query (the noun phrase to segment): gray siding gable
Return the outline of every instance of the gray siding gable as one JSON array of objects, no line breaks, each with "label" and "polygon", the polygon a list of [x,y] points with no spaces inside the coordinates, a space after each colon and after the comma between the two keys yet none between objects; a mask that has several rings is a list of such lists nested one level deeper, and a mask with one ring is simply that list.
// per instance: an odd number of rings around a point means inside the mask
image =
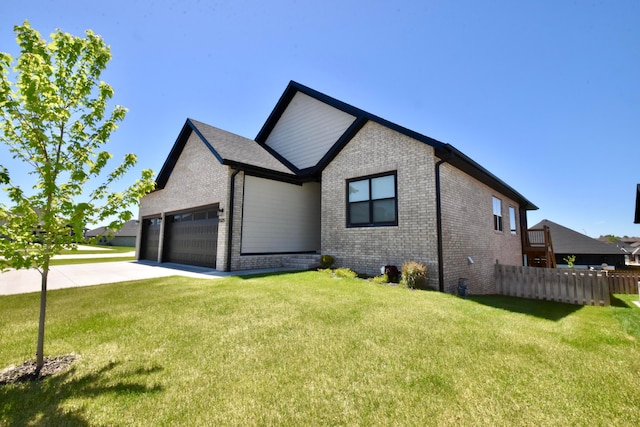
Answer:
[{"label": "gray siding gable", "polygon": [[[358,133],[368,121],[372,121],[434,148],[437,157],[502,193],[514,199],[526,210],[537,210],[537,207],[514,189],[451,145],[437,140],[394,123],[331,97],[294,81],[291,81],[272,112],[255,139],[258,144],[262,145],[300,177],[319,176],[323,170]],[[341,135],[335,135],[333,143],[324,145],[324,154],[313,167],[306,163],[302,166],[308,166],[301,169],[283,154],[278,152],[275,146],[269,146],[273,141],[274,135],[282,134],[281,121],[288,122],[289,107],[297,101],[300,93],[356,118]]]},{"label": "gray siding gable", "polygon": [[[264,146],[285,164],[302,176],[320,174],[323,170],[355,135],[360,131],[367,121],[373,121],[384,126],[438,149],[444,149],[446,144],[396,124],[317,91],[294,81],[291,81],[272,112],[255,139],[260,144]],[[315,166],[302,169],[298,168],[285,157],[267,144],[271,141],[271,136],[274,131],[281,132],[278,128],[283,116],[286,120],[289,107],[297,97],[299,93],[303,94],[355,118],[349,127],[335,140]]]},{"label": "gray siding gable", "polygon": [[299,170],[315,167],[326,154],[335,144],[356,119],[356,117],[309,96],[301,92],[297,92],[294,96],[266,139],[264,144],[282,156]]}]

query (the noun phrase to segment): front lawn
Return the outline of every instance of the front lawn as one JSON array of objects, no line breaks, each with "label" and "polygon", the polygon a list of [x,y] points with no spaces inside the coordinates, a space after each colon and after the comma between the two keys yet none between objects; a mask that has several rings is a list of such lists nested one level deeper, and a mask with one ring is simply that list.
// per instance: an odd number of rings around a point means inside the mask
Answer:
[{"label": "front lawn", "polygon": [[[37,382],[0,385],[0,425],[435,425],[636,425],[640,417],[640,310],[630,303],[638,296],[616,296],[617,307],[583,307],[502,297],[459,298],[434,292],[414,291],[353,279],[336,279],[319,272],[306,272],[259,277],[210,280],[172,277],[110,285],[60,290],[49,292],[45,352],[51,356],[75,353],[80,357],[68,371]],[[33,358],[37,333],[38,294],[0,296],[0,368]]]},{"label": "front lawn", "polygon": [[61,253],[63,255],[67,255],[102,254],[106,254],[127,253],[135,251],[135,247],[123,246],[116,246],[94,245],[82,245],[81,248],[63,250]]},{"label": "front lawn", "polygon": [[50,264],[52,266],[66,265],[81,264],[86,264],[99,263],[110,262],[133,261],[135,260],[135,256],[111,257],[101,257],[97,254],[95,258],[73,258],[51,259]]},{"label": "front lawn", "polygon": [[[51,266],[78,264],[100,263],[107,262],[130,261],[135,260],[135,256],[131,255],[135,251],[135,247],[115,246],[87,245],[83,245],[82,247],[71,250],[65,250],[60,254],[65,257],[54,257],[50,262]],[[82,255],[79,257],[67,257],[70,255]],[[95,255],[95,257],[88,258],[86,255]],[[117,255],[122,254],[122,256]]]}]

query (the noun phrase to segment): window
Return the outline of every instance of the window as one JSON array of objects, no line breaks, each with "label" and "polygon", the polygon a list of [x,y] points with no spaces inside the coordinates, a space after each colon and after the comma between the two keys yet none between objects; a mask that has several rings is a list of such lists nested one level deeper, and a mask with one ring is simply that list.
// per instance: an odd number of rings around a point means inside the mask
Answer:
[{"label": "window", "polygon": [[396,173],[372,176],[365,178],[360,178],[347,181],[347,227],[382,226],[390,226],[397,225],[397,208]]},{"label": "window", "polygon": [[145,225],[150,226],[160,226],[161,222],[161,218],[148,218],[150,219],[145,219],[143,220]]},{"label": "window", "polygon": [[511,206],[509,206],[509,212],[510,228],[511,234],[517,234],[517,226],[516,211],[515,207]]},{"label": "window", "polygon": [[502,205],[501,200],[495,197],[493,197],[493,208],[494,230],[497,231],[503,231],[502,214]]}]

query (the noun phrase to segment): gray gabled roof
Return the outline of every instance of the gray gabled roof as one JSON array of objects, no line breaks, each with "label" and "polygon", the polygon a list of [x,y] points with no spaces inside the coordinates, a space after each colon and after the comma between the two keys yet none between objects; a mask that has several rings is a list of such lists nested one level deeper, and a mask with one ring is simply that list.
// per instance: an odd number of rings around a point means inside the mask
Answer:
[{"label": "gray gabled roof", "polygon": [[549,226],[554,254],[578,255],[583,254],[612,255],[625,255],[624,251],[614,245],[602,242],[553,222],[545,219],[537,224],[530,227],[530,229],[541,229],[545,226]]},{"label": "gray gabled roof", "polygon": [[[321,172],[349,142],[369,120],[424,143],[434,148],[436,156],[473,177],[481,182],[515,200],[526,210],[537,210],[537,207],[514,189],[454,147],[391,122],[293,81],[291,81],[254,141],[222,130],[192,119],[187,120],[156,180],[156,189],[163,189],[191,133],[195,132],[218,160],[222,164],[246,171],[254,175],[295,183],[320,180]],[[354,117],[354,122],[336,140],[316,165],[305,169],[299,169],[282,155],[265,144],[267,140],[298,91],[304,94]]]},{"label": "gray gabled roof", "polygon": [[164,188],[175,165],[191,134],[195,133],[221,164],[251,171],[258,175],[270,176],[285,180],[295,179],[296,175],[286,166],[261,146],[254,141],[193,119],[187,119],[169,155],[156,179],[156,189]]},{"label": "gray gabled roof", "polygon": [[90,237],[105,236],[109,234],[108,230],[105,226],[101,226],[90,230],[85,233],[86,237]]},{"label": "gray gabled roof", "polygon": [[192,119],[188,119],[196,132],[200,137],[217,155],[223,164],[228,164],[233,163],[265,169],[291,175],[295,175],[292,171],[261,146],[252,140],[223,130]]}]

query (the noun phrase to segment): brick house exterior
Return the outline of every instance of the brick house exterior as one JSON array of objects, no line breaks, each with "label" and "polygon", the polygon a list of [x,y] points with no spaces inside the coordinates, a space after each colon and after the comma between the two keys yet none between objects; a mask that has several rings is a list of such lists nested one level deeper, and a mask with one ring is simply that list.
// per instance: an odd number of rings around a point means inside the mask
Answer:
[{"label": "brick house exterior", "polygon": [[452,146],[426,137],[291,81],[255,141],[240,137],[193,120],[187,121],[157,179],[157,190],[142,199],[140,207],[141,227],[137,244],[138,258],[163,262],[181,260],[226,271],[284,266],[295,256],[329,254],[335,257],[337,266],[345,266],[364,274],[377,275],[383,265],[400,265],[407,260],[421,261],[429,267],[431,288],[452,293],[462,277],[472,293],[495,293],[493,275],[495,263],[522,265],[522,230],[526,230],[526,211],[537,208],[517,192]]}]

